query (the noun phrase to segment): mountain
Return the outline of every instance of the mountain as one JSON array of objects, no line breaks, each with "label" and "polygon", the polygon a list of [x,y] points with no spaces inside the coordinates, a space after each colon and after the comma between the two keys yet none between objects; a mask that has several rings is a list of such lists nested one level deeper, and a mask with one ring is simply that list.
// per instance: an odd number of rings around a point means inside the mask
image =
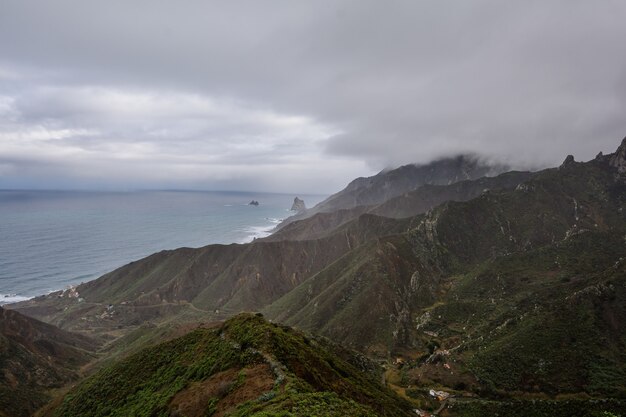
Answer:
[{"label": "mountain", "polygon": [[[323,213],[288,226],[273,236],[244,245],[211,245],[198,249],[185,248],[160,252],[122,267],[98,279],[81,285],[70,291],[57,292],[14,305],[19,311],[69,330],[119,333],[118,327],[129,328],[150,320],[158,321],[174,315],[185,315],[194,320],[210,315],[215,319],[223,319],[244,310],[258,310],[272,303],[355,248],[376,237],[404,232],[411,227],[413,219],[396,220],[378,215],[368,214],[363,207],[327,214]],[[463,182],[447,186],[428,186],[369,209],[385,214],[400,207],[420,213],[436,204],[452,199],[467,199],[482,193],[488,188],[497,189],[515,186],[533,174],[513,172],[496,177]],[[316,220],[332,215],[331,222],[319,227]]]},{"label": "mountain", "polygon": [[35,298],[12,306],[22,312],[70,330],[85,331],[114,335],[120,332],[119,328],[128,329],[148,321],[163,321],[177,315],[186,315],[191,320],[222,319],[243,310],[257,310],[280,297],[337,259],[340,255],[369,237],[364,230],[362,237],[357,229],[349,239],[342,235],[331,236],[325,239],[299,242],[256,242],[244,245],[212,245],[198,249],[183,248],[171,251],[163,251],[129,264],[99,278],[72,289]]},{"label": "mountain", "polygon": [[93,353],[97,346],[95,342],[84,336],[73,334],[25,316],[17,312],[0,308],[0,416],[14,417],[29,416],[50,399],[49,390],[60,387],[79,378],[79,367],[94,359]]},{"label": "mountain", "polygon": [[423,165],[408,164],[395,169],[382,171],[374,176],[365,178],[361,177],[354,180],[348,184],[346,188],[332,195],[312,208],[301,212],[283,221],[277,228],[278,230],[290,223],[310,217],[318,213],[333,212],[363,206],[378,205],[392,198],[414,190],[424,185],[449,185],[460,181],[477,179],[486,176],[491,176],[507,171],[506,167],[502,165],[492,165],[482,162],[476,157],[465,155],[460,155],[455,157],[442,159]]},{"label": "mountain", "polygon": [[[322,214],[289,224],[269,238],[244,245],[213,245],[198,249],[185,248],[157,253],[68,291],[41,297],[10,307],[68,329],[88,331],[107,339],[127,340],[138,353],[144,325],[162,326],[223,319],[245,310],[261,310],[266,317],[353,348],[388,364],[385,374],[386,384],[421,408],[433,410],[442,406],[441,415],[570,415],[573,406],[582,416],[604,411],[626,412],[626,269],[626,138],[615,153],[578,163],[570,155],[560,167],[533,173],[510,172],[496,177],[461,181],[445,185],[425,185],[387,200]],[[445,391],[453,397],[439,404],[429,396],[429,388]]]},{"label": "mountain", "polygon": [[381,357],[406,354],[403,371],[405,386],[443,386],[450,390],[502,397],[511,392],[540,393],[545,396],[568,394],[604,398],[626,398],[626,240],[626,181],[621,167],[626,139],[616,153],[583,164],[569,160],[562,167],[541,172],[512,190],[489,192],[467,202],[448,202],[412,220],[414,227],[405,233],[377,238],[350,252],[265,309],[267,317],[310,331]]},{"label": "mountain", "polygon": [[365,206],[358,206],[351,209],[343,209],[330,212],[321,212],[304,219],[291,221],[268,237],[263,239],[267,241],[296,240],[305,240],[321,238],[333,232],[339,227],[357,218],[363,214],[368,213],[379,216],[398,219],[412,217],[426,212],[447,201],[467,201],[477,197],[486,192],[508,189],[512,189],[531,178],[534,174],[530,172],[520,172],[512,171],[493,177],[484,177],[474,180],[461,181],[448,185],[422,185],[415,190],[392,198],[380,204]]},{"label": "mountain", "polygon": [[260,315],[240,314],[220,325],[210,328],[199,328],[181,337],[144,350],[98,372],[70,391],[56,410],[49,410],[47,415],[68,417],[107,416],[111,415],[200,417],[207,416],[344,416],[412,416],[411,404],[380,384],[381,370],[372,362],[321,339],[311,338],[289,328],[268,323]]}]

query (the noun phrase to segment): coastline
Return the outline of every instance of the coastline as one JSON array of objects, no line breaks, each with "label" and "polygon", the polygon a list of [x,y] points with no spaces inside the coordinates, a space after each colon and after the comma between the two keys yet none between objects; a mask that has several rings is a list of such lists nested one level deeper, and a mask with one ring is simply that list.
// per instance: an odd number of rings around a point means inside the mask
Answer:
[{"label": "coastline", "polygon": [[[290,216],[291,211],[286,209],[288,215],[283,218],[275,218],[271,217],[265,218],[265,224],[261,225],[249,225],[240,229],[248,234],[245,237],[229,243],[240,244],[247,244],[259,239],[270,236],[275,230],[277,225],[281,223],[286,218]],[[77,286],[82,284],[99,278],[110,271],[100,274],[94,274],[91,278],[78,283],[65,285],[63,288],[50,289],[45,292],[30,296],[13,293],[4,294],[0,292],[0,306],[7,305],[30,300],[34,298],[47,295],[55,292],[71,290]],[[181,246],[170,250],[175,250],[186,246]],[[214,243],[208,243],[207,245],[216,244]]]},{"label": "coastline", "polygon": [[[129,192],[43,192],[26,190],[18,191],[0,192],[0,215],[3,219],[4,238],[0,243],[0,305],[12,303],[66,289],[70,286],[93,280],[126,264],[164,250],[172,250],[183,247],[198,248],[213,244],[229,245],[249,243],[271,235],[282,220],[295,214],[290,210],[294,195],[268,193],[155,191]],[[327,196],[301,194],[307,203],[314,205]],[[260,206],[249,206],[251,199],[261,202]]]},{"label": "coastline", "polygon": [[266,218],[266,221],[270,223],[259,226],[248,226],[241,229],[249,233],[249,235],[241,239],[237,242],[232,242],[235,243],[244,244],[253,242],[254,240],[264,238],[269,236],[276,230],[276,226],[281,223],[285,219],[273,218]]}]

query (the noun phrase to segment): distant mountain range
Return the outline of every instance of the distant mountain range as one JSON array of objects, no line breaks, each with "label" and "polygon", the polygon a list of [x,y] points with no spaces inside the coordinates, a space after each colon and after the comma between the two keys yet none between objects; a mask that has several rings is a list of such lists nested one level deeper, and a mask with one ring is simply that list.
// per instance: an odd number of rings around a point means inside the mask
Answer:
[{"label": "distant mountain range", "polygon": [[379,205],[393,198],[415,190],[425,185],[448,185],[462,181],[478,179],[487,176],[493,176],[507,171],[507,166],[499,164],[489,164],[481,161],[478,157],[466,155],[460,155],[455,157],[442,159],[423,165],[408,164],[395,169],[384,170],[374,176],[365,178],[361,177],[352,181],[341,191],[332,195],[312,208],[301,212],[287,219],[277,227],[279,229],[292,222],[310,217],[318,213],[327,213],[364,206]]},{"label": "distant mountain range", "polygon": [[[155,415],[168,415],[197,390],[204,392],[203,412],[212,404],[214,415],[244,415],[231,406],[236,401],[250,415],[274,412],[288,415],[404,415],[437,411],[441,415],[593,416],[605,411],[626,414],[626,138],[615,153],[582,163],[569,156],[560,167],[536,172],[508,172],[463,156],[422,166],[411,165],[357,180],[323,202],[288,219],[272,236],[243,245],[216,245],[159,252],[68,291],[54,293],[10,306],[19,312],[106,343],[96,367],[104,369],[77,387],[51,415],[106,415],[147,408]],[[232,372],[226,378],[237,393],[235,373],[257,362],[242,359],[251,348],[264,358],[258,365],[280,362],[290,377],[267,386],[268,402],[214,391],[218,372]],[[269,325],[256,316],[245,316],[181,337],[182,329],[230,318],[243,311],[260,311],[269,319],[332,340],[313,349],[325,359],[310,359],[308,337],[294,332],[299,342],[290,341],[287,328]],[[322,349],[341,350],[335,343],[360,352],[361,356],[346,350],[350,362],[362,356],[364,367],[347,370]],[[229,322],[245,328],[231,342],[241,347],[235,357],[220,340],[230,340]],[[197,358],[176,362],[179,349],[200,349]],[[362,371],[375,368],[363,354],[386,364],[385,371]],[[146,369],[144,385],[125,369]],[[202,362],[212,345],[222,356]],[[105,381],[115,376],[117,388],[105,388]],[[172,339],[161,347],[143,351],[146,346]],[[93,403],[101,398],[114,398],[109,406]],[[277,377],[259,369],[259,380]],[[314,413],[325,405],[337,414]],[[116,360],[133,352],[134,356],[116,365]],[[330,375],[336,375],[323,386],[317,383]],[[392,391],[371,380],[373,374]],[[159,352],[170,352],[168,359],[159,359]],[[429,389],[446,394],[435,399]],[[303,366],[318,377],[303,374]],[[96,406],[105,411],[89,413]],[[395,408],[380,405],[394,402]]]}]

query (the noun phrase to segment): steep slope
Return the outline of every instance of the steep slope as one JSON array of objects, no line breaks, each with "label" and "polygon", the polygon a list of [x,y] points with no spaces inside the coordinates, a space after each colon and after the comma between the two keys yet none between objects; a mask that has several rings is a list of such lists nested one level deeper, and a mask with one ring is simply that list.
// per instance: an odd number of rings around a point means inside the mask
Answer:
[{"label": "steep slope", "polygon": [[417,276],[420,269],[426,278],[435,275],[437,271],[430,270],[428,265],[421,265],[414,255],[409,241],[401,234],[371,241],[355,249],[262,311],[277,321],[289,323],[308,331],[313,331],[350,346],[386,358],[390,349],[407,342],[406,327],[410,318],[411,309],[429,305],[434,301],[433,289],[422,280],[418,285],[412,276]]},{"label": "steep slope", "polygon": [[[70,392],[52,415],[70,417],[121,415],[150,416],[184,415],[189,417],[202,416],[265,416],[270,415],[293,416],[408,416],[412,414],[409,403],[397,397],[379,384],[379,373],[374,365],[322,340],[311,339],[289,328],[270,324],[257,315],[243,314],[231,319],[216,329],[198,329],[184,336],[143,351],[97,373]],[[367,367],[360,370],[349,360]]]},{"label": "steep slope", "polygon": [[[22,303],[17,307],[70,328],[106,329],[114,336],[146,320],[208,321],[246,309],[263,309],[268,317],[322,335],[386,359],[396,355],[404,357],[400,389],[425,401],[423,392],[410,387],[429,385],[463,394],[470,393],[501,401],[504,396],[538,396],[543,399],[565,394],[593,398],[618,398],[625,395],[625,279],[623,260],[626,254],[626,138],[616,153],[578,164],[569,156],[561,167],[536,173],[520,183],[521,172],[502,177],[502,187],[481,187],[487,179],[446,186],[426,186],[415,191],[417,199],[408,194],[378,206],[392,210],[423,210],[443,195],[454,194],[468,201],[448,201],[416,216],[396,220],[365,212],[333,225],[314,240],[258,241],[248,245],[211,246],[197,250],[185,249],[160,253],[127,266],[75,290]],[[450,402],[451,411],[485,407],[464,401]]]},{"label": "steep slope", "polygon": [[[584,354],[601,356],[605,351],[624,352],[622,327],[625,277],[620,263],[626,252],[623,236],[626,231],[626,183],[609,161],[609,157],[585,163],[571,162],[558,168],[544,171],[511,191],[488,192],[469,202],[450,202],[412,220],[416,226],[401,236],[389,236],[347,253],[328,268],[318,273],[264,310],[270,317],[307,330],[323,334],[358,348],[381,354],[406,348],[427,353],[429,343],[435,341],[449,349],[458,346],[467,331],[467,316],[480,313],[479,305],[499,312],[514,311],[517,316],[534,315],[536,327],[514,329],[510,341],[495,339],[485,343],[491,324],[507,321],[499,317],[480,315],[474,336],[481,340],[468,357],[485,358],[481,363],[472,362],[473,376],[488,385],[504,386],[487,363],[497,364],[500,375],[510,378],[506,389],[526,389],[535,385],[543,392],[588,390],[594,392],[589,378],[571,384],[567,375],[552,369],[553,381],[526,376],[531,385],[513,377],[515,365],[529,363],[520,361],[512,363],[503,359],[518,354],[536,358],[537,344],[519,343],[546,323],[545,338],[556,337],[560,328],[567,328],[571,317],[588,326],[587,330],[569,325],[572,330],[543,353],[544,360],[564,366],[558,357],[570,358],[573,363],[580,363],[580,356],[568,356],[567,337],[579,331],[587,343],[595,337],[605,342],[589,344]],[[577,292],[585,288],[605,288],[607,280],[614,280],[608,297],[616,297],[612,303],[577,303],[571,308],[566,308]],[[468,284],[481,271],[488,271],[497,261],[508,265],[496,273],[485,274],[487,290],[469,303],[467,293],[456,293],[456,288],[476,288],[476,283]],[[622,371],[626,358],[618,355],[609,360],[609,368],[617,366],[614,376],[621,386],[626,386]],[[519,284],[503,283],[504,274],[515,274],[525,262],[536,267],[523,269],[517,277]],[[561,258],[581,261],[588,269],[579,270],[582,266],[561,265]],[[581,372],[589,377],[600,362],[588,362]],[[448,319],[454,331],[439,339]],[[616,320],[613,331],[601,326],[602,321]],[[538,275],[539,286],[530,286],[531,274]],[[543,253],[562,253],[545,262]],[[584,281],[572,278],[579,273],[587,274]],[[615,394],[605,384],[603,395]],[[544,308],[545,315],[537,318],[537,308]],[[494,356],[501,360],[489,360],[488,351]],[[564,317],[560,320],[548,320],[553,316]],[[558,281],[568,277],[572,283]],[[562,292],[554,294],[555,285]]]},{"label": "steep slope", "polygon": [[403,218],[418,215],[434,208],[447,201],[468,201],[477,197],[486,192],[492,192],[513,189],[520,184],[532,178],[535,174],[531,172],[510,171],[493,177],[484,177],[473,180],[460,181],[449,185],[425,185],[413,191],[388,200],[383,203],[372,208],[369,212],[381,216],[397,218]]},{"label": "steep slope", "polygon": [[612,411],[616,416],[626,413],[626,273],[626,266],[622,260],[626,250],[623,233],[586,232],[572,236],[557,244],[499,258],[451,281],[446,295],[416,316],[414,322],[424,344],[432,349],[421,349],[422,355],[407,361],[403,369],[406,386],[438,386],[457,395],[473,392],[496,401],[452,401],[448,415],[478,416],[483,415],[542,416],[601,416],[603,411]]},{"label": "steep slope", "polygon": [[446,158],[423,165],[407,165],[391,170],[385,170],[372,177],[354,179],[344,190],[332,195],[314,207],[290,217],[281,223],[276,229],[280,229],[290,223],[310,217],[318,213],[331,212],[344,209],[350,209],[360,206],[378,205],[392,198],[414,190],[425,184],[438,185],[447,185],[461,181],[476,179],[486,176],[492,176],[506,171],[506,167],[499,165],[489,165],[481,162],[475,157],[463,155],[452,158]]},{"label": "steep slope", "polygon": [[[183,248],[172,251],[164,251],[125,266],[100,278],[69,291],[56,293],[12,306],[19,311],[69,330],[85,330],[117,337],[119,327],[126,329],[148,321],[161,321],[174,316],[183,316],[193,321],[209,314],[216,320],[244,310],[259,309],[279,298],[353,248],[372,238],[406,231],[411,222],[398,222],[371,215],[355,218],[358,208],[346,213],[345,221],[333,221],[320,227],[319,233],[307,229],[303,232],[308,235],[306,241],[287,243],[282,235],[244,245],[213,245],[198,249]],[[404,184],[401,188],[426,181],[452,181],[486,172],[487,168],[465,157],[437,162],[426,167],[411,166],[384,173],[380,178],[371,179],[372,187],[389,187],[383,184]],[[417,206],[417,211],[444,198],[467,198],[490,184],[494,187],[507,186],[512,179],[483,179],[473,185],[468,183],[450,190],[442,189],[434,199],[428,199],[423,192],[416,198],[425,204]],[[524,173],[508,175],[515,181],[520,181],[528,175]],[[393,203],[406,206],[414,204],[415,198],[405,197],[405,203]]]},{"label": "steep slope", "polygon": [[111,334],[114,338],[121,331],[145,322],[168,320],[175,316],[185,316],[184,322],[224,318],[244,310],[256,310],[276,300],[353,248],[380,234],[397,233],[408,229],[401,223],[370,215],[346,229],[322,239],[294,242],[275,242],[258,240],[246,245],[212,245],[198,249],[183,248],[171,251],[164,251],[124,266],[98,279],[69,290],[54,293],[12,305],[14,309],[69,330],[77,330]]},{"label": "steep slope", "polygon": [[49,400],[47,391],[53,388],[58,388],[78,378],[78,368],[93,358],[93,352],[97,346],[93,341],[83,336],[69,333],[52,326],[22,315],[14,311],[6,310],[0,307],[0,416],[14,417],[29,416]]},{"label": "steep slope", "polygon": [[267,241],[319,239],[333,233],[335,229],[366,213],[391,218],[406,218],[418,215],[430,210],[447,201],[467,201],[477,197],[485,192],[512,189],[531,178],[534,174],[529,172],[519,172],[513,171],[493,177],[485,177],[474,180],[462,181],[447,185],[423,185],[415,190],[390,199],[381,204],[369,206],[360,206],[350,209],[344,209],[331,212],[322,212],[305,219],[294,221],[286,225],[268,237],[263,239]]}]

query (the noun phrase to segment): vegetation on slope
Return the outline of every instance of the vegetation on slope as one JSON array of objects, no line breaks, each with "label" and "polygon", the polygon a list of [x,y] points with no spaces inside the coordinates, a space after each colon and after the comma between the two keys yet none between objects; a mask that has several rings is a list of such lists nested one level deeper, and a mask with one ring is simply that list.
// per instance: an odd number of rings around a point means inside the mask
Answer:
[{"label": "vegetation on slope", "polygon": [[72,334],[12,311],[0,308],[0,416],[15,417],[28,416],[51,399],[47,391],[61,386],[78,378],[78,368],[92,359],[96,344],[86,337]]},{"label": "vegetation on slope", "polygon": [[[560,168],[542,171],[516,187],[487,191],[468,201],[446,203],[418,216],[400,220],[366,214],[332,227],[321,239],[295,242],[256,242],[251,245],[179,250],[156,255],[120,269],[78,290],[87,295],[85,303],[62,304],[54,296],[28,304],[33,310],[51,308],[53,318],[72,325],[93,320],[93,312],[106,307],[101,304],[114,299],[116,311],[128,311],[125,320],[155,320],[228,314],[248,307],[264,307],[269,316],[385,358],[401,356],[397,385],[402,393],[426,403],[424,387],[442,388],[459,396],[476,395],[500,402],[496,405],[472,400],[450,401],[450,414],[506,409],[512,398],[537,399],[539,416],[546,410],[568,409],[568,402],[549,403],[573,395],[584,412],[597,412],[596,399],[613,398],[618,411],[626,394],[626,328],[626,274],[623,257],[626,252],[626,183],[618,168],[626,165],[626,140],[615,154],[580,164],[569,158]],[[148,367],[146,389],[96,398],[113,398],[122,413],[143,411],[149,396],[148,410],[156,415],[201,407],[221,416],[225,412],[243,415],[267,412],[313,413],[317,406],[357,413],[380,412],[341,371],[335,384],[323,385],[330,373],[318,378],[303,371],[302,358],[288,365],[280,344],[262,343],[251,327],[245,333],[235,332],[238,351],[216,342],[214,330],[198,330],[203,336],[191,344],[210,357],[216,351],[220,360],[208,359],[207,369],[194,376],[191,357],[182,365],[175,358],[187,356],[181,351]],[[241,370],[261,385],[245,385],[248,398],[236,390],[216,388],[221,384],[237,388]],[[272,361],[283,363],[288,384],[275,389],[278,376]],[[126,339],[134,350],[141,345],[141,329]],[[86,393],[82,401],[65,400],[68,410],[89,400]],[[248,361],[248,353],[264,352],[258,362]],[[112,327],[126,322],[105,317]],[[189,405],[189,398],[202,398],[197,407]],[[476,191],[478,182],[467,183],[468,189]],[[440,187],[419,189],[425,193]]]},{"label": "vegetation on slope", "polygon": [[54,416],[168,416],[172,415],[201,416],[218,415],[241,416],[342,416],[346,415],[365,416],[410,416],[410,405],[379,385],[375,376],[364,373],[335,353],[328,346],[289,328],[267,323],[260,315],[240,314],[214,329],[197,329],[182,337],[144,350],[116,364],[101,370],[70,392],[55,412]]},{"label": "vegetation on slope", "polygon": [[461,155],[454,157],[441,159],[424,165],[409,164],[390,170],[384,170],[376,175],[366,178],[358,178],[349,183],[344,189],[332,195],[312,208],[290,217],[278,226],[279,229],[293,222],[310,217],[318,213],[331,212],[363,206],[374,206],[385,202],[395,197],[417,189],[423,185],[447,185],[466,180],[474,180],[486,176],[500,173],[506,170],[504,166],[492,166],[484,163],[472,156]]}]

